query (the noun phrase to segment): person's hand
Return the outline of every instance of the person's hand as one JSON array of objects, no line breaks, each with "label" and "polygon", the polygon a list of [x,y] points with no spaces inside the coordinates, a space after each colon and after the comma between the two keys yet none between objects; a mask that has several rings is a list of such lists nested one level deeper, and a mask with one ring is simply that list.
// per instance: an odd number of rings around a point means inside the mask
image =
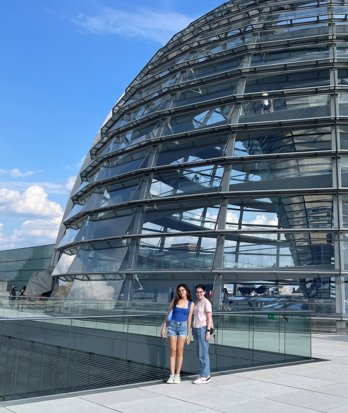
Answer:
[{"label": "person's hand", "polygon": [[162,338],[166,338],[166,330],[164,326],[161,328],[161,334],[160,334]]},{"label": "person's hand", "polygon": [[208,342],[210,339],[211,334],[210,333],[208,330],[206,333],[205,340]]},{"label": "person's hand", "polygon": [[191,339],[190,335],[187,335],[186,340],[186,344],[189,345],[191,340]]}]

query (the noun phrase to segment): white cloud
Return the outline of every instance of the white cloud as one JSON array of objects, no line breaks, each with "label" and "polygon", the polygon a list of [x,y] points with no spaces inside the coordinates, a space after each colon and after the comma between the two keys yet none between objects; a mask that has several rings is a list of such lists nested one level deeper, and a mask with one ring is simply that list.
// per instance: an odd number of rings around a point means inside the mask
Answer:
[{"label": "white cloud", "polygon": [[0,223],[0,250],[11,249],[12,249],[16,247],[16,243],[12,240],[12,236],[8,236],[3,232],[4,230],[4,224]]},{"label": "white cloud", "polygon": [[0,182],[0,217],[2,221],[0,224],[0,250],[55,243],[56,238],[63,214],[63,209],[60,203],[50,199],[51,195],[63,195],[63,204],[71,191],[76,178],[75,175],[67,178],[66,182],[62,184],[58,184],[47,182],[34,183],[19,181]]},{"label": "white cloud", "polygon": [[14,230],[14,236],[17,240],[21,238],[34,240],[42,240],[43,243],[47,243],[54,242],[57,236],[59,226],[62,218],[57,216],[47,220],[41,219],[27,220],[23,222],[21,228]]},{"label": "white cloud", "polygon": [[277,227],[278,225],[278,220],[275,214],[274,215],[273,213],[271,218],[265,214],[259,214],[261,215],[257,215],[256,218],[250,221],[249,224],[257,226],[272,226]]},{"label": "white cloud", "polygon": [[37,171],[29,170],[24,172],[19,170],[18,168],[13,168],[8,170],[0,169],[0,176],[8,176],[12,178],[21,178],[31,176],[41,171]]},{"label": "white cloud", "polygon": [[0,181],[0,188],[8,188],[10,187],[13,191],[17,191],[22,192],[30,187],[35,186],[39,186],[43,188],[48,194],[63,195],[69,195],[71,191],[73,185],[76,179],[76,176],[69,176],[65,182],[61,184],[44,181],[30,181],[32,182],[24,181]]},{"label": "white cloud", "polygon": [[29,215],[41,217],[61,217],[63,213],[62,207],[56,202],[49,200],[46,192],[41,186],[35,185],[37,186],[31,186],[22,193],[20,192],[5,188],[0,188],[0,211],[10,214],[19,215]]},{"label": "white cloud", "polygon": [[4,233],[5,228],[4,224],[0,223],[0,248],[1,250],[17,248],[55,243],[60,223],[60,218],[56,217],[49,219],[39,219],[27,220],[22,223],[19,228],[14,229],[9,235]]},{"label": "white cloud", "polygon": [[229,225],[233,225],[233,227],[237,227],[236,226],[232,224],[238,224],[239,220],[238,216],[236,212],[232,211],[229,210],[227,213],[226,222]]},{"label": "white cloud", "polygon": [[0,208],[1,216],[10,218],[0,224],[0,249],[7,249],[47,244],[55,242],[63,214],[63,210],[59,203],[49,200],[44,188],[37,185],[28,188],[23,192],[13,190],[5,188],[0,188]]},{"label": "white cloud", "polygon": [[109,8],[102,8],[98,14],[92,15],[88,15],[84,13],[80,13],[72,22],[84,30],[95,34],[104,35],[118,35],[124,37],[138,37],[152,40],[162,44],[166,43],[174,34],[183,29],[194,19],[179,13],[167,11],[157,11],[146,9],[131,10],[133,12],[127,12]]}]

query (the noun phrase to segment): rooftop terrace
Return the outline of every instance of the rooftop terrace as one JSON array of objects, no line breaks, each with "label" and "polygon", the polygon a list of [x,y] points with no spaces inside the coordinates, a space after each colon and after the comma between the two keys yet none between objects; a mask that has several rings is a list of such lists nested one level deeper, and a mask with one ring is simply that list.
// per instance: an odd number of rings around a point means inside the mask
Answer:
[{"label": "rooftop terrace", "polygon": [[121,412],[125,413],[182,412],[226,412],[251,413],[265,410],[269,413],[308,413],[315,412],[348,413],[348,335],[327,335],[315,334],[312,341],[313,355],[319,361],[302,364],[290,364],[285,366],[265,368],[256,370],[242,370],[227,374],[214,375],[212,380],[209,384],[202,386],[193,385],[190,378],[186,378],[180,385],[168,385],[159,381],[140,385],[105,389],[97,391],[89,391],[0,403],[0,413],[104,413]]}]

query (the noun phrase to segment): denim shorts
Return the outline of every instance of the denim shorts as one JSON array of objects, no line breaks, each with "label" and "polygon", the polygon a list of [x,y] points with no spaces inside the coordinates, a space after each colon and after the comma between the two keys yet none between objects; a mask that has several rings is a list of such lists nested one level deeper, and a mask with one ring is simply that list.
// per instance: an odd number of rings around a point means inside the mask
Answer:
[{"label": "denim shorts", "polygon": [[173,320],[171,320],[167,328],[167,336],[174,336],[185,337],[189,334],[188,333],[187,321],[182,322],[178,322]]}]

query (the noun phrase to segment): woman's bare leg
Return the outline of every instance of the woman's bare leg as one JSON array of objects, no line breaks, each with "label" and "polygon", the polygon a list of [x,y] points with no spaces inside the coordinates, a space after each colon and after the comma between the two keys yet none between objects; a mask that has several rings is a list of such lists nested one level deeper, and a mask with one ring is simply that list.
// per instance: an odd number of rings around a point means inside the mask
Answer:
[{"label": "woman's bare leg", "polygon": [[170,360],[170,374],[173,375],[175,371],[175,365],[177,353],[177,337],[175,336],[170,336],[169,339]]},{"label": "woman's bare leg", "polygon": [[180,373],[183,361],[183,354],[186,337],[178,337],[177,341],[176,350],[176,373],[174,374],[180,375]]}]

